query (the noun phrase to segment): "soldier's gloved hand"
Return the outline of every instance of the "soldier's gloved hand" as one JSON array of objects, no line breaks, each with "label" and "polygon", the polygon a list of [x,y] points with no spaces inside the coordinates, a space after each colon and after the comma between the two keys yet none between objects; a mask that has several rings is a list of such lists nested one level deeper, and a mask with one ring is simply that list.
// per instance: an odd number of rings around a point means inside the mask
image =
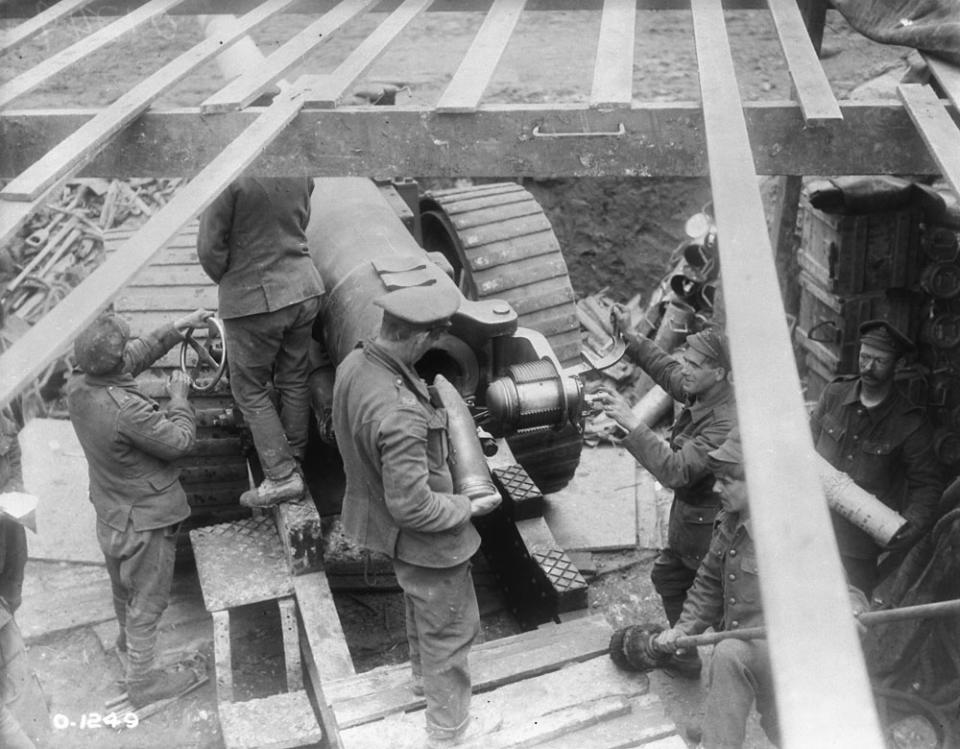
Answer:
[{"label": "soldier's gloved hand", "polygon": [[191,385],[189,377],[180,370],[172,370],[167,385],[167,390],[170,396],[171,400],[187,400]]},{"label": "soldier's gloved hand", "polygon": [[681,637],[685,637],[686,633],[675,627],[661,632],[654,637],[651,644],[657,650],[663,653],[673,653],[678,649],[677,642]]},{"label": "soldier's gloved hand", "polygon": [[858,619],[861,614],[870,610],[870,604],[864,593],[858,588],[849,584],[847,585],[848,593],[848,598],[853,616],[854,616],[859,635],[862,637],[867,634],[867,627]]},{"label": "soldier's gloved hand", "polygon": [[471,517],[484,515],[490,513],[501,504],[502,498],[499,492],[494,492],[482,495],[476,498],[471,499]]},{"label": "soldier's gloved hand", "polygon": [[186,315],[180,318],[174,322],[175,329],[182,334],[187,330],[191,328],[195,328],[205,324],[208,319],[214,316],[214,313],[205,309],[198,309],[193,312]]}]

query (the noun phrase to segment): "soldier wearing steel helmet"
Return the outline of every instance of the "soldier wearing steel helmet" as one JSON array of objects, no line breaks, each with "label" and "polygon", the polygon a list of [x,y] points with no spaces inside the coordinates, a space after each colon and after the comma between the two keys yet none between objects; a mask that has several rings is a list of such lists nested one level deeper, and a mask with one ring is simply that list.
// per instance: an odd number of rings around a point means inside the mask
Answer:
[{"label": "soldier wearing steel helmet", "polygon": [[469,563],[481,543],[470,517],[492,511],[500,502],[499,493],[472,498],[456,493],[446,459],[449,450],[445,413],[433,406],[425,384],[413,367],[449,325],[461,298],[452,283],[398,289],[374,301],[384,311],[378,335],[347,355],[336,371],[332,416],[347,479],[341,519],[346,533],[362,546],[389,556],[404,595],[414,692],[426,696],[427,747],[450,747],[469,741],[493,727],[470,719],[471,683],[467,656],[481,624]]},{"label": "soldier wearing steel helmet", "polygon": [[196,436],[195,415],[188,401],[189,379],[177,369],[168,380],[169,403],[164,409],[140,390],[134,377],[182,340],[184,330],[203,324],[213,313],[198,310],[143,337],[131,338],[128,323],[114,314],[103,314],[78,336],[73,347],[79,373],[67,385],[67,404],[72,422],[88,462],[90,499],[97,514],[97,534],[113,589],[114,606],[120,628],[116,646],[127,654],[126,684],[131,703],[136,707],[177,695],[200,677],[188,669],[156,669],[155,652],[158,621],[167,605],[172,579],[177,535],[181,522],[191,514],[174,461],[192,451]]}]

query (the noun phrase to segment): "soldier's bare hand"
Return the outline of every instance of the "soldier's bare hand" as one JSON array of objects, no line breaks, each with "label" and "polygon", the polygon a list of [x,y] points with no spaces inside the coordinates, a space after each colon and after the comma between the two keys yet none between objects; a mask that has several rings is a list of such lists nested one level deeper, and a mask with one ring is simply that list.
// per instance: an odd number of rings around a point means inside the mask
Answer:
[{"label": "soldier's bare hand", "polygon": [[190,390],[191,382],[189,377],[181,370],[177,369],[172,371],[167,384],[167,390],[172,400],[187,400]]},{"label": "soldier's bare hand", "polygon": [[501,504],[502,498],[499,492],[494,492],[489,494],[485,494],[471,500],[471,516],[479,516],[487,514],[491,512]]},{"label": "soldier's bare hand", "polygon": [[214,312],[204,309],[198,309],[182,317],[175,321],[174,326],[181,334],[190,328],[195,328],[204,325],[208,319],[214,316]]},{"label": "soldier's bare hand", "polygon": [[671,653],[677,650],[677,642],[679,638],[684,636],[683,632],[676,628],[671,628],[656,635],[653,641],[653,646],[662,652],[667,653]]},{"label": "soldier's bare hand", "polygon": [[594,401],[602,408],[604,413],[629,433],[640,425],[640,420],[632,411],[630,405],[624,396],[617,391],[607,388],[600,388],[594,396]]},{"label": "soldier's bare hand", "polygon": [[617,303],[612,306],[610,314],[611,320],[616,330],[621,334],[632,331],[633,326],[631,313],[629,309],[620,303]]}]

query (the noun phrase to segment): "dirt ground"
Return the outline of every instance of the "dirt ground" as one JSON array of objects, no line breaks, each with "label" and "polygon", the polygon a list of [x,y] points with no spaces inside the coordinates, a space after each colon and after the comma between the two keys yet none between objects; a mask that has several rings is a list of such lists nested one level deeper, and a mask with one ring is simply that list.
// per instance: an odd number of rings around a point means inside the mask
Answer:
[{"label": "dirt ground", "polygon": [[[583,296],[606,288],[611,297],[626,300],[638,293],[646,296],[665,271],[668,256],[680,239],[684,220],[710,200],[707,180],[598,179],[525,181],[549,214],[564,252],[576,292]],[[543,16],[538,24],[522,24],[500,67],[489,96],[500,101],[544,101],[556,94],[587,95],[591,66],[581,17],[572,12]],[[201,39],[198,26],[188,17],[175,16],[148,26],[130,43],[118,43],[71,68],[69,74],[20,99],[18,107],[105,105],[168,59]],[[114,654],[104,651],[104,642],[90,627],[32,642],[28,654],[50,701],[51,712],[77,722],[115,692],[120,666]],[[71,727],[52,732],[47,744],[55,749],[79,747],[221,747],[212,687],[208,684],[176,706],[121,734]],[[392,49],[366,74],[369,81],[393,80],[392,70],[411,71],[403,96],[414,102],[435,97],[447,79],[435,72],[443,61],[459,58],[476,28],[476,18],[469,14],[431,13],[416,21],[404,44]],[[688,14],[663,11],[643,34],[643,53],[636,60],[635,97],[655,100],[698,99],[697,76]],[[640,620],[661,620],[660,606],[649,582],[652,550],[594,553],[592,563],[598,568],[589,592],[590,610],[603,613],[614,627]],[[396,595],[349,593],[336,598],[358,668],[403,661],[406,657],[399,603]],[[744,99],[787,98],[790,84],[771,22],[761,13],[731,13],[728,20]],[[906,50],[879,46],[859,36],[831,11],[824,46],[824,67],[840,98],[862,82],[902,65]],[[239,696],[269,693],[279,680],[279,624],[269,607],[252,607],[236,625],[237,651],[248,653],[237,666]],[[83,16],[0,58],[0,83],[35,65],[39,55],[58,49],[105,22],[101,17]],[[697,723],[701,687],[655,674],[651,685],[664,701],[669,715],[681,726]],[[209,73],[193,75],[165,95],[156,107],[195,105],[222,83]],[[346,29],[303,65],[314,71],[330,67],[368,28],[360,24]],[[265,52],[269,52],[309,22],[301,16],[279,15],[254,36]],[[483,590],[484,637],[497,637],[517,630],[498,602],[495,590]],[[193,642],[209,649],[205,625],[187,621],[163,633],[163,646],[177,649]],[[35,579],[54,572],[47,563],[31,563],[29,572]],[[752,725],[749,748],[759,749],[767,745]],[[76,80],[83,81],[82,92],[66,103],[63,92],[77,89]],[[190,570],[178,574],[178,586],[191,586]],[[436,65],[422,62],[425,45]],[[24,596],[32,594],[29,578]],[[542,83],[531,89],[529,78]]]}]

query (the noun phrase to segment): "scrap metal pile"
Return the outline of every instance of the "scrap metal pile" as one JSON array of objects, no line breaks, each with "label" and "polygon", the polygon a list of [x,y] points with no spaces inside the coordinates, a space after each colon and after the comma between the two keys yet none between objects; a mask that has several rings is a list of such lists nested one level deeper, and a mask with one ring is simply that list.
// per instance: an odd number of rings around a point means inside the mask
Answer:
[{"label": "scrap metal pile", "polygon": [[[105,258],[104,233],[116,227],[139,225],[166,204],[182,180],[176,179],[147,179],[110,180],[90,178],[66,182],[57,196],[35,213],[15,238],[0,249],[0,336],[4,349],[40,319],[98,266]],[[25,396],[25,408],[30,415],[57,415],[56,392],[68,363],[60,360],[50,365]]]}]

